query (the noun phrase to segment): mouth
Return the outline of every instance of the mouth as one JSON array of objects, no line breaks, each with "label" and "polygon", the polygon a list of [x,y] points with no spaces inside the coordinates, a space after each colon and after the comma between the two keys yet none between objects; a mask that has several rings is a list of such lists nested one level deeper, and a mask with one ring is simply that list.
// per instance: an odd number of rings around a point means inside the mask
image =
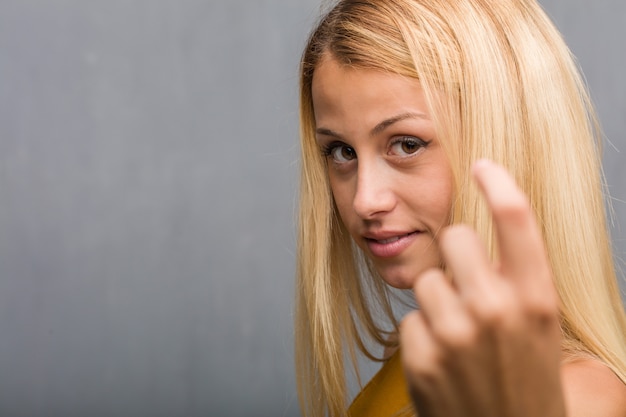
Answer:
[{"label": "mouth", "polygon": [[387,244],[395,242],[414,233],[419,233],[417,232],[410,232],[412,233],[408,233],[401,235],[392,237],[385,239],[373,239],[367,238],[365,239],[371,240],[380,244]]},{"label": "mouth", "polygon": [[422,232],[420,231],[413,231],[413,232],[384,236],[383,235],[377,236],[370,235],[365,237],[366,244],[371,254],[376,257],[383,258],[388,258],[398,256],[407,249]]}]

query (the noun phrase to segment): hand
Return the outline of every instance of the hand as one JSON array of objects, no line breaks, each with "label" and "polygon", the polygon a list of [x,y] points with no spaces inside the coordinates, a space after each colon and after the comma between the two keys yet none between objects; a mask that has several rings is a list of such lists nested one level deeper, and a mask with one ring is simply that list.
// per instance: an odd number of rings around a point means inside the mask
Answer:
[{"label": "hand", "polygon": [[440,270],[427,271],[416,280],[413,290],[421,309],[407,315],[401,325],[401,347],[403,363],[412,398],[420,417],[522,417],[564,417],[565,410],[559,375],[560,345],[560,332],[558,316],[558,299],[552,283],[550,267],[544,249],[542,239],[526,197],[504,169],[484,159],[476,163],[473,173],[492,213],[497,233],[499,260],[498,264],[491,263],[484,247],[473,230],[464,225],[452,226],[443,231],[438,243],[452,281]]}]

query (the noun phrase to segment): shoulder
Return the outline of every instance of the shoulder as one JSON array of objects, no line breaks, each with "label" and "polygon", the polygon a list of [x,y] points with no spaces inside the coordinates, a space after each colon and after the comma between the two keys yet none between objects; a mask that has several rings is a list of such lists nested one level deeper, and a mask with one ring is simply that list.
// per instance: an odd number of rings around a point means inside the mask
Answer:
[{"label": "shoulder", "polygon": [[626,385],[605,365],[597,360],[588,358],[581,358],[564,363],[561,367],[561,375],[564,395],[568,412],[568,417],[626,417]]}]

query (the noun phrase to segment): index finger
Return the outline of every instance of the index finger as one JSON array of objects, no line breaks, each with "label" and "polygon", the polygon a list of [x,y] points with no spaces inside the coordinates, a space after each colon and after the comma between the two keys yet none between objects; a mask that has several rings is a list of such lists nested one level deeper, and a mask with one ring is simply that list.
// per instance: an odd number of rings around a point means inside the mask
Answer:
[{"label": "index finger", "polygon": [[500,166],[488,160],[480,160],[473,166],[473,174],[484,196],[491,211],[495,225],[502,273],[506,276],[526,282],[530,276],[550,281],[549,266],[544,247],[543,240],[527,198],[506,170]]}]

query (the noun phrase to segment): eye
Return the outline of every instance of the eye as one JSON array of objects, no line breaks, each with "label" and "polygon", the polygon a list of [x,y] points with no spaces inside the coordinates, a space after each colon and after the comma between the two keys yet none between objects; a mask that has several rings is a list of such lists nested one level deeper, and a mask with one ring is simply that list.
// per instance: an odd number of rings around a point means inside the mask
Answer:
[{"label": "eye", "polygon": [[326,156],[330,156],[335,162],[340,163],[345,163],[357,158],[355,150],[351,147],[339,142],[335,142],[330,144],[323,149],[323,154]]},{"label": "eye", "polygon": [[418,138],[410,136],[403,136],[395,139],[391,145],[390,149],[390,153],[399,156],[409,156],[417,152],[428,145],[428,142]]}]

